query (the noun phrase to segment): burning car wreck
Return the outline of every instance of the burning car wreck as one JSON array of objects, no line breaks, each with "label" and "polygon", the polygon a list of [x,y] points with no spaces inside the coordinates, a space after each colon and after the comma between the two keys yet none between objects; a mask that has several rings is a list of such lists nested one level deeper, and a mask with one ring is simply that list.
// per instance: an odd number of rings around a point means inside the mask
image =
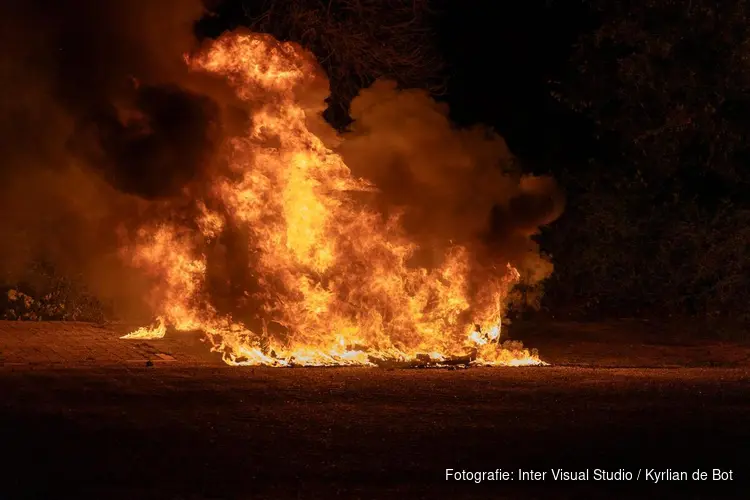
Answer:
[{"label": "burning car wreck", "polygon": [[[552,267],[539,253],[531,237],[540,225],[552,221],[561,211],[561,200],[553,181],[502,171],[511,158],[502,139],[482,130],[458,130],[450,124],[443,108],[421,91],[402,90],[383,80],[362,91],[352,104],[353,126],[339,135],[322,121],[328,82],[312,56],[298,46],[261,34],[238,32],[226,34],[185,58],[192,73],[226,80],[250,118],[241,132],[225,137],[199,184],[186,184],[181,197],[164,202],[166,217],[147,220],[125,236],[121,257],[154,279],[149,299],[159,325],[131,333],[128,338],[163,336],[168,326],[177,331],[201,331],[229,365],[381,365],[542,364],[537,354],[515,343],[501,343],[502,319],[513,287],[521,276],[519,268],[540,282]],[[221,293],[233,296],[221,306],[214,301]],[[176,218],[171,207],[191,207]]]}]

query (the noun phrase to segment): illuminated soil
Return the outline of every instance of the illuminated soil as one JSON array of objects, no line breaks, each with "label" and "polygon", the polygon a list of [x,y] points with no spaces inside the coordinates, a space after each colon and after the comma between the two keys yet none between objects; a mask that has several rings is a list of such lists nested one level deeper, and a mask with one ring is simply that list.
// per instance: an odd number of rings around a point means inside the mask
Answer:
[{"label": "illuminated soil", "polygon": [[[750,432],[750,368],[736,359],[729,367],[697,368],[599,368],[575,367],[475,368],[464,370],[433,370],[232,368],[173,362],[136,363],[102,366],[90,363],[56,368],[48,364],[8,364],[0,372],[0,439],[4,460],[1,498],[318,498],[336,495],[347,498],[525,497],[539,495],[549,499],[591,493],[630,497],[637,491],[658,497],[675,493],[710,498],[745,495],[748,472],[743,465]],[[445,483],[445,468],[479,470],[609,469],[734,470],[734,483],[562,483],[549,480],[532,482]],[[14,356],[5,343],[3,356]]]}]

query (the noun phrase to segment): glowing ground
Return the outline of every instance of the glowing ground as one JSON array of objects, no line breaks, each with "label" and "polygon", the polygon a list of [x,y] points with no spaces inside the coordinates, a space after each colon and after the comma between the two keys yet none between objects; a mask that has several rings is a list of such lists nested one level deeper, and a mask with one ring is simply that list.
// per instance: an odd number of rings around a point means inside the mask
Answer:
[{"label": "glowing ground", "polygon": [[[2,498],[191,498],[318,498],[336,495],[346,498],[394,496],[398,498],[543,497],[554,498],[593,493],[631,497],[636,490],[657,497],[679,492],[710,498],[744,495],[748,469],[742,467],[750,432],[750,373],[746,359],[736,355],[721,367],[625,368],[550,367],[452,370],[314,369],[231,368],[201,357],[201,346],[185,338],[158,352],[175,360],[167,360],[146,349],[107,340],[118,331],[84,325],[0,324],[1,349],[4,360],[35,360],[24,364],[7,362],[0,373],[0,440],[5,458]],[[723,468],[736,471],[733,483],[567,483],[539,482],[445,483],[445,469],[490,470],[546,470],[559,467],[621,469],[654,468],[684,470]],[[717,343],[718,348],[673,346],[684,365],[690,352],[693,366],[721,365],[716,356],[729,351]],[[560,362],[573,359],[553,332],[544,346]],[[574,361],[584,365],[595,344],[591,338]],[[629,359],[610,356],[608,365],[627,365]],[[600,344],[599,351],[616,351],[617,341]],[[733,346],[731,353],[748,352],[743,346]],[[13,341],[25,331],[27,343]],[[82,337],[93,347],[81,351]]]}]

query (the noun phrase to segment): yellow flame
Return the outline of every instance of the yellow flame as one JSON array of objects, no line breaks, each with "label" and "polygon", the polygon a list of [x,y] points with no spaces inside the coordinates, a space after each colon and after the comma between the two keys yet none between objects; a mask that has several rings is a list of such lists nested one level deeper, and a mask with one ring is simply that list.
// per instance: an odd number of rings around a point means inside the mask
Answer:
[{"label": "yellow flame", "polygon": [[157,339],[165,337],[166,333],[166,324],[163,318],[159,317],[157,320],[157,324],[151,327],[142,327],[128,334],[120,337],[122,339]]},{"label": "yellow flame", "polygon": [[[536,354],[517,343],[501,343],[501,321],[508,292],[519,279],[518,271],[509,265],[486,275],[480,291],[470,284],[471,256],[467,248],[455,244],[436,268],[418,267],[409,262],[417,249],[395,216],[388,219],[356,199],[353,193],[376,190],[368,181],[354,177],[344,161],[306,127],[307,114],[299,90],[312,85],[318,70],[311,58],[294,45],[280,43],[265,35],[224,35],[203,53],[187,60],[192,70],[226,77],[241,99],[254,102],[253,122],[245,137],[228,141],[225,154],[233,175],[213,177],[210,190],[221,209],[214,211],[201,202],[194,231],[170,222],[140,229],[135,243],[125,249],[133,265],[149,271],[157,279],[152,302],[159,315],[159,326],[135,331],[126,338],[163,337],[167,324],[179,331],[202,330],[229,365],[371,365],[386,361],[407,362],[419,359],[438,366],[459,358],[486,365],[524,365],[543,364]],[[254,330],[217,312],[204,297],[208,262],[205,250],[229,226],[241,228],[254,259],[251,266],[261,292],[255,296],[263,325]]]}]

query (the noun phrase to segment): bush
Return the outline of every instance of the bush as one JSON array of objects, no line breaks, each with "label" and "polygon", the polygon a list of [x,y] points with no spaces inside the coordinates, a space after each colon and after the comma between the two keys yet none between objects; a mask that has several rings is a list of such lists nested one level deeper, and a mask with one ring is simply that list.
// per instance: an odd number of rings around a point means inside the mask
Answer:
[{"label": "bush", "polygon": [[102,322],[106,320],[108,309],[96,298],[86,291],[82,281],[59,275],[51,266],[34,262],[24,273],[21,279],[6,279],[0,286],[0,316],[6,320],[48,321],[52,320],[75,321]]}]

